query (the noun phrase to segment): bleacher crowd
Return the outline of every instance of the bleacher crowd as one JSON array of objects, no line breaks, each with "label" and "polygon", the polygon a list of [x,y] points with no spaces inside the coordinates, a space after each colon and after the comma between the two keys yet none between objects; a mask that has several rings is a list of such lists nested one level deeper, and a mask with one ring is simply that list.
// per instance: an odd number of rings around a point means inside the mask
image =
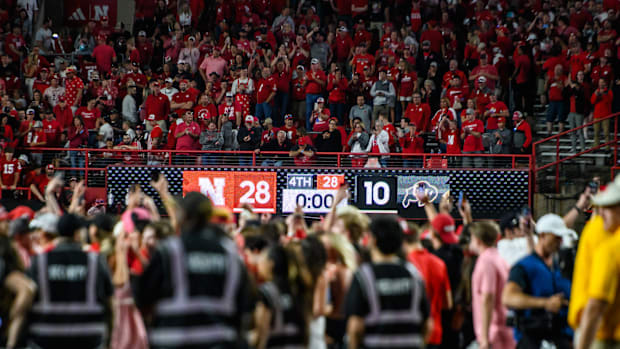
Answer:
[{"label": "bleacher crowd", "polygon": [[[364,166],[368,154],[381,158],[380,164],[388,165],[386,153],[503,154],[530,154],[533,138],[551,136],[555,122],[561,131],[620,110],[613,96],[618,88],[618,2],[614,0],[596,1],[412,1],[344,0],[322,1],[172,1],[138,0],[132,33],[102,17],[88,22],[78,30],[66,28],[48,18],[37,22],[38,7],[35,0],[6,1],[1,9],[3,34],[0,63],[3,143],[14,147],[49,147],[131,149],[285,151],[299,163],[311,161],[318,152],[358,152],[352,166]],[[586,150],[585,137],[610,141],[610,120],[596,124],[592,135],[574,131],[571,151]],[[161,163],[163,155],[138,156],[98,152],[109,164],[118,161]],[[535,120],[534,105],[546,106],[547,132],[536,135],[531,126]],[[72,168],[84,167],[84,154],[74,150],[68,159]],[[195,157],[193,164],[217,164],[221,160],[212,156]],[[31,164],[43,160],[35,151],[29,159]],[[480,161],[468,161],[465,166],[480,166]],[[240,156],[239,164],[248,165],[248,159]],[[278,160],[268,159],[262,163],[269,165]]]}]

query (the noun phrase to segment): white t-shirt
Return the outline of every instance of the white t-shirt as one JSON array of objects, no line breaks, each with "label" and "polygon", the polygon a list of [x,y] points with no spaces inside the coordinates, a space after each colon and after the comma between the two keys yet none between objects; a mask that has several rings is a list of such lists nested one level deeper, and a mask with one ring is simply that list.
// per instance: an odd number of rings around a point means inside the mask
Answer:
[{"label": "white t-shirt", "polygon": [[34,20],[34,12],[39,10],[38,4],[37,0],[18,0],[17,5],[19,5],[17,6],[25,9],[28,15],[29,19]]},{"label": "white t-shirt", "polygon": [[99,130],[98,135],[102,136],[98,143],[99,144],[99,148],[102,148],[106,146],[106,140],[109,139],[113,139],[114,135],[114,131],[112,126],[108,123],[106,123],[101,126],[100,126]]}]

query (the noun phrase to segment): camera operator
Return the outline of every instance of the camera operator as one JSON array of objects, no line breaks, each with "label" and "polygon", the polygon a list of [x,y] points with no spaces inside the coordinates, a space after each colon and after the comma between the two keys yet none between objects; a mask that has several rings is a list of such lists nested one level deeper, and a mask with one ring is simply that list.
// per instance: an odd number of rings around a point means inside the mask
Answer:
[{"label": "camera operator", "polygon": [[533,253],[517,262],[510,270],[509,280],[502,294],[502,304],[516,312],[516,323],[515,338],[518,343],[517,348],[539,348],[543,345],[555,345],[556,349],[570,348],[570,338],[566,333],[566,307],[570,293],[570,281],[564,278],[554,260],[554,256],[561,246],[562,238],[572,233],[559,215],[549,214],[540,218],[536,225],[538,240],[534,247]]}]

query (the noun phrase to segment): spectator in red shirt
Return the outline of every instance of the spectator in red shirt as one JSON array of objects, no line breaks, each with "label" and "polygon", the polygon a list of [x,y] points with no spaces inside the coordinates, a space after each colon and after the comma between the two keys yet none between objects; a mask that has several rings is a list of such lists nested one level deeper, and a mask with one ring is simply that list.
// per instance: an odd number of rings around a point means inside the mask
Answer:
[{"label": "spectator in red shirt", "polygon": [[330,112],[331,112],[333,116],[337,118],[341,125],[344,121],[344,117],[346,106],[346,92],[348,85],[348,80],[343,75],[339,67],[336,67],[333,72],[328,77],[327,91],[329,92],[328,100]]},{"label": "spectator in red shirt", "polygon": [[45,196],[44,198],[45,189],[54,176],[55,168],[53,164],[48,164],[45,168],[45,173],[42,173],[34,177],[33,182],[30,186],[30,189],[33,195],[39,199],[40,201],[45,202]]},{"label": "spectator in red shirt", "polygon": [[480,55],[479,65],[474,68],[471,73],[469,77],[469,81],[474,81],[474,88],[477,89],[480,82],[478,78],[482,76],[486,78],[486,84],[490,90],[494,90],[499,79],[499,76],[496,67],[488,63],[488,55],[486,52],[482,52]]},{"label": "spectator in red shirt", "polygon": [[12,31],[7,35],[5,39],[5,47],[4,51],[9,55],[14,62],[19,62],[19,59],[24,55],[23,50],[25,49],[26,43],[22,35],[22,31],[20,25],[16,24],[12,26]]},{"label": "spectator in red shirt", "polygon": [[[424,140],[417,131],[417,127],[415,123],[410,123],[408,118],[401,118],[401,127],[398,131],[398,140],[402,149],[402,154],[424,154]],[[422,157],[413,157],[409,156],[407,157],[403,157],[403,168],[412,168],[410,167],[418,168],[422,167]]]},{"label": "spectator in red shirt", "polygon": [[[167,131],[166,123],[166,119],[170,112],[170,101],[166,95],[162,94],[160,90],[160,86],[159,82],[155,81],[151,85],[152,94],[147,97],[145,103],[146,115],[155,114],[155,119],[162,129],[162,130]],[[152,127],[150,124],[147,124],[146,131],[151,131]]]},{"label": "spectator in red shirt", "polygon": [[170,103],[170,110],[175,111],[181,118],[187,110],[191,110],[194,106],[195,102],[195,98],[193,94],[188,91],[189,84],[188,80],[182,79],[179,84],[180,91],[173,95],[172,99]]},{"label": "spectator in red shirt", "polygon": [[65,90],[65,96],[67,104],[72,110],[73,114],[77,110],[81,102],[82,97],[84,88],[84,84],[82,80],[76,74],[76,68],[72,66],[66,69]]},{"label": "spectator in red shirt", "polygon": [[490,131],[498,129],[498,118],[502,117],[506,118],[509,114],[508,109],[505,103],[498,100],[496,93],[491,93],[490,98],[490,103],[486,105],[486,109],[483,115],[486,122],[486,128],[487,132]]},{"label": "spectator in red shirt", "polygon": [[[607,81],[603,78],[598,79],[598,87],[594,92],[591,98],[591,103],[594,107],[593,116],[595,120],[610,115],[612,111],[613,93],[608,87]],[[610,142],[610,120],[608,119],[594,124],[594,140],[593,147],[597,147],[599,143],[600,126],[602,122],[602,125],[606,144]],[[607,146],[608,150],[609,146]]]},{"label": "spectator in red shirt", "polygon": [[434,20],[430,20],[426,31],[424,31],[420,37],[420,42],[430,41],[430,47],[431,51],[439,54],[443,53],[444,47],[444,41],[442,33],[436,28],[437,22]]},{"label": "spectator in red shirt", "polygon": [[60,96],[58,99],[58,104],[53,108],[53,112],[55,116],[61,127],[61,130],[66,131],[72,125],[73,117],[73,113],[70,107],[67,105],[65,96]]},{"label": "spectator in red shirt", "polygon": [[524,47],[523,45],[517,46],[515,61],[514,64],[515,66],[512,78],[515,83],[514,88],[514,92],[515,108],[519,110],[526,110],[530,116],[533,111],[533,106],[534,90],[530,79],[532,66],[532,63],[529,56],[525,54]]},{"label": "spectator in red shirt", "polygon": [[279,129],[286,133],[286,138],[292,143],[290,144],[295,144],[297,141],[297,130],[295,126],[294,125],[294,118],[292,114],[288,114],[284,116],[285,122],[285,124]]},{"label": "spectator in red shirt", "polygon": [[[84,128],[84,123],[80,117],[77,116],[73,118],[73,124],[68,132],[69,148],[81,148],[85,147],[88,143],[88,131]],[[76,168],[83,168],[85,163],[84,152],[77,150],[69,150],[70,157],[71,167],[75,169]],[[76,177],[76,170],[71,170],[71,175]]]},{"label": "spectator in red shirt", "polygon": [[[482,139],[482,135],[484,132],[484,126],[481,120],[475,118],[475,112],[472,108],[465,111],[465,120],[462,124],[461,138],[463,142],[462,154],[481,154],[484,150]],[[473,164],[476,167],[482,167],[483,165],[484,159],[479,157],[463,157],[462,166],[465,168],[471,168]]]},{"label": "spectator in red shirt", "polygon": [[403,238],[405,250],[407,254],[407,260],[414,265],[421,274],[425,282],[426,293],[430,304],[430,312],[433,323],[432,330],[427,340],[428,344],[438,348],[442,342],[442,310],[451,309],[453,305],[451,287],[445,262],[441,259],[428,251],[423,247],[420,241],[420,232],[417,226],[406,222],[402,222],[407,226],[403,230]]},{"label": "spectator in red shirt", "polygon": [[310,166],[314,164],[316,150],[312,145],[310,140],[308,136],[304,136],[299,138],[296,145],[292,147],[289,153],[289,156],[294,159],[295,166]]},{"label": "spectator in red shirt", "polygon": [[566,77],[564,74],[562,65],[559,64],[554,67],[554,75],[547,80],[546,85],[546,89],[548,93],[549,102],[546,115],[547,136],[551,136],[553,123],[557,120],[559,123],[559,133],[563,132],[567,113],[565,105],[563,92],[567,81]]},{"label": "spectator in red shirt", "polygon": [[276,79],[271,74],[270,68],[264,67],[261,72],[262,76],[260,80],[258,81],[256,89],[256,105],[255,116],[262,120],[272,117],[273,110],[272,103],[275,97],[277,90]]},{"label": "spectator in red shirt", "polygon": [[1,170],[0,182],[0,186],[2,190],[2,198],[11,198],[13,194],[19,180],[20,174],[18,163],[18,159],[13,158],[14,150],[11,146],[4,149],[4,156],[0,162]]},{"label": "spectator in red shirt", "polygon": [[43,130],[46,136],[47,146],[50,147],[57,147],[60,143],[60,137],[62,130],[60,123],[54,118],[54,114],[50,109],[45,112],[45,118],[42,122],[43,126]]},{"label": "spectator in red shirt", "polygon": [[[194,120],[193,112],[189,110],[184,113],[183,118],[183,122],[177,125],[175,132],[176,144],[176,150],[199,150],[199,144],[197,141],[199,137],[201,132],[200,127]],[[181,155],[191,155],[189,154],[178,154],[177,152],[176,156]]]},{"label": "spectator in red shirt", "polygon": [[284,51],[277,59],[272,60],[272,69],[275,64],[275,70],[272,76],[273,76],[276,82],[276,86],[277,90],[274,98],[275,106],[273,116],[274,122],[277,126],[281,126],[283,123],[283,115],[287,113],[290,96],[291,82],[292,75],[291,72],[290,63]]},{"label": "spectator in red shirt", "polygon": [[[32,130],[27,134],[25,142],[27,147],[33,148],[40,147],[45,147],[47,143],[46,138],[45,132],[43,130],[43,123],[40,121],[36,121]],[[40,164],[43,158],[41,151],[30,150],[30,154],[33,161]]]},{"label": "spectator in red shirt", "polygon": [[84,123],[85,128],[89,133],[89,144],[94,146],[95,142],[95,133],[93,133],[97,127],[97,123],[101,116],[101,110],[96,107],[98,99],[94,96],[88,100],[86,107],[81,107],[76,111],[75,115],[81,117]]},{"label": "spectator in red shirt", "polygon": [[343,63],[347,61],[352,54],[353,46],[353,40],[349,34],[348,30],[345,26],[341,26],[341,27],[337,29],[337,34],[334,41],[332,49],[334,53],[334,57],[335,61],[339,63]]},{"label": "spectator in red shirt", "polygon": [[417,92],[413,94],[413,103],[409,104],[404,114],[404,117],[410,120],[410,123],[416,123],[418,132],[427,132],[427,126],[430,122],[431,114],[430,106],[426,103],[422,103],[421,95]]},{"label": "spectator in red shirt", "polygon": [[310,71],[306,72],[305,79],[306,105],[306,110],[305,114],[306,118],[306,130],[312,129],[311,116],[314,109],[314,105],[321,96],[326,86],[326,75],[322,69],[319,60],[316,58],[312,58]]},{"label": "spectator in red shirt", "polygon": [[116,54],[114,48],[108,45],[104,36],[99,36],[97,39],[98,44],[93,50],[92,55],[96,62],[97,68],[100,72],[104,74],[108,74],[111,70],[111,66],[113,62],[116,62]]},{"label": "spectator in red shirt", "polygon": [[460,133],[458,127],[457,120],[447,120],[448,128],[440,127],[438,130],[438,135],[440,146],[446,148],[441,150],[448,154],[461,154],[461,150]]}]

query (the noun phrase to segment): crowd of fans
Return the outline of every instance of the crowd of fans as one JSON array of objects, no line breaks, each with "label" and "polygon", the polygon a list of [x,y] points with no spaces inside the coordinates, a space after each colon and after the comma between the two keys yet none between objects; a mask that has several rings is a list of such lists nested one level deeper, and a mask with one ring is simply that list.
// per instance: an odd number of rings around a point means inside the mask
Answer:
[{"label": "crowd of fans", "polygon": [[[575,205],[563,217],[548,213],[535,222],[529,209],[506,213],[499,223],[473,220],[467,196],[444,194],[437,209],[424,190],[415,192],[428,217],[419,225],[387,215],[367,216],[355,207],[338,204],[349,197],[346,183],[337,190],[329,214],[309,225],[301,207],[285,217],[254,213],[249,205],[236,217],[228,208],[213,207],[209,199],[194,191],[179,199],[171,197],[165,175],[157,175],[150,184],[166,207],[162,217],[153,200],[136,184],[129,189],[126,210],[117,217],[106,212],[105,201],[86,208],[84,182],[76,183],[66,202],[57,199],[64,182],[55,176],[45,190],[46,205],[36,213],[23,205],[0,215],[0,285],[7,296],[0,306],[3,321],[2,342],[7,348],[30,347],[53,348],[191,348],[195,347],[258,348],[503,348],[614,348],[620,341],[617,247],[620,225],[620,177],[606,186],[588,186]],[[580,237],[572,230],[579,216],[586,214],[587,223]],[[463,222],[457,226],[453,214]]]},{"label": "crowd of fans", "polygon": [[[21,0],[16,3],[5,1],[2,8],[4,35],[0,64],[3,141],[17,147],[72,147],[138,149],[283,151],[298,159],[298,147],[304,147],[300,161],[311,159],[321,152],[356,151],[354,165],[365,165],[365,154],[375,154],[387,165],[385,153],[530,154],[535,103],[547,104],[545,137],[552,134],[554,123],[573,128],[620,110],[612,95],[618,87],[617,29],[620,24],[617,1],[395,1],[361,0],[307,1],[184,1],[141,0],[136,3],[136,18],[132,34],[103,16],[74,32],[46,18],[40,28],[33,28],[38,9],[34,0]],[[596,147],[601,136],[609,142],[610,120],[595,125],[593,134],[573,132],[572,151],[585,150],[585,137],[592,137]],[[163,155],[126,156],[127,160],[138,159],[157,164]],[[84,164],[83,152],[71,155],[71,168]],[[216,164],[219,158],[206,155],[193,163]],[[43,121],[42,133],[35,130],[36,121]],[[285,141],[278,140],[278,131],[285,131]],[[266,165],[280,160],[265,159]]]}]

